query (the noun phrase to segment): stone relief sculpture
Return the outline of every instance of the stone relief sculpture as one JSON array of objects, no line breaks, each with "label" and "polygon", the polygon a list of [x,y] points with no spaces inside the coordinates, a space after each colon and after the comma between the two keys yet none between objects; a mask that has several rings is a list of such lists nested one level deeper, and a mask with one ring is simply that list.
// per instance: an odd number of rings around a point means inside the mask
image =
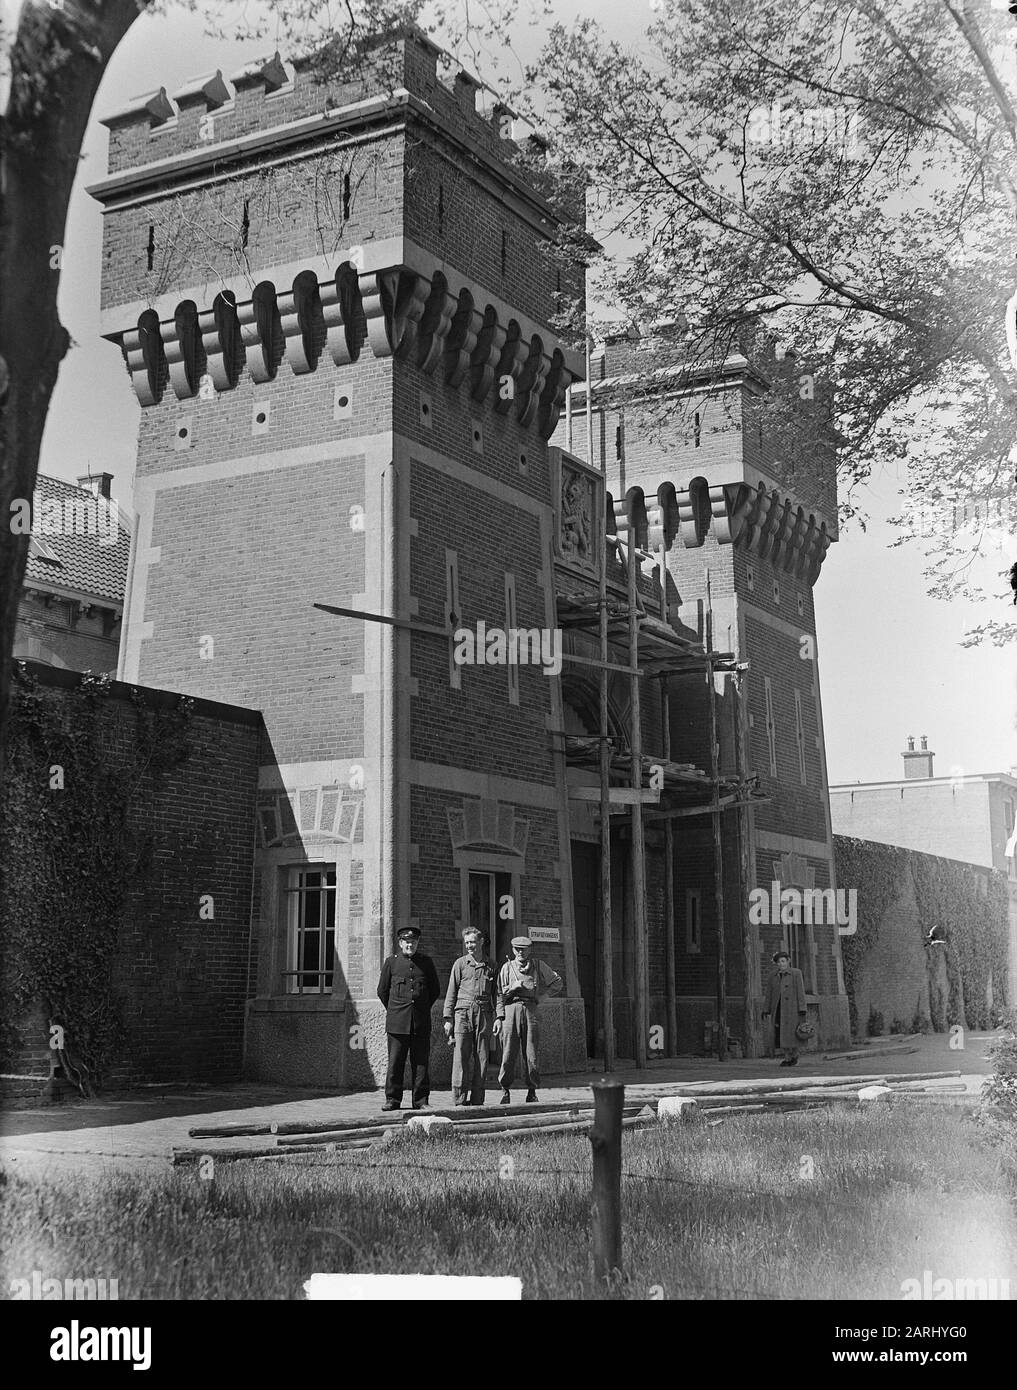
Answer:
[{"label": "stone relief sculpture", "polygon": [[561,496],[560,548],[564,559],[588,565],[593,564],[591,485],[588,479],[579,474],[563,470]]}]

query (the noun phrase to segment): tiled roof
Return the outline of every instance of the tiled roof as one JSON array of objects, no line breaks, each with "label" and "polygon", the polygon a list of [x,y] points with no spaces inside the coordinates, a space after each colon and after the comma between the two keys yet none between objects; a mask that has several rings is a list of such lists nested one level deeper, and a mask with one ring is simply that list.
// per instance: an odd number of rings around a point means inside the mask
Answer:
[{"label": "tiled roof", "polygon": [[[34,583],[47,584],[123,604],[131,541],[130,529],[114,502],[93,496],[90,490],[65,480],[39,473],[32,508],[33,539],[26,567],[24,584],[29,588]],[[116,521],[116,541],[109,542]]]}]

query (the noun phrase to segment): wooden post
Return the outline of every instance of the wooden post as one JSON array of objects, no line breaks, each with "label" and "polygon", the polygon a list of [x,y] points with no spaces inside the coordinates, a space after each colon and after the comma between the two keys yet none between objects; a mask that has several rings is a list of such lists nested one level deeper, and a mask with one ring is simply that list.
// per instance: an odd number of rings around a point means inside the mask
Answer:
[{"label": "wooden post", "polygon": [[[740,915],[743,957],[744,987],[743,1032],[745,1058],[763,1055],[756,1015],[756,999],[761,994],[757,936],[748,916],[748,892],[756,877],[752,860],[751,808],[741,800],[737,808],[740,877],[738,910]],[[740,790],[744,783],[746,764],[744,719],[740,676],[736,674],[731,683],[735,768]]]},{"label": "wooden post", "polygon": [[[631,807],[631,852],[633,907],[632,915],[634,972],[633,1009],[634,1055],[637,1067],[646,1067],[648,1034],[646,961],[647,957],[645,891],[645,867],[642,807],[638,802]],[[631,780],[634,787],[642,787],[642,747],[640,681],[638,670],[639,641],[637,536],[635,526],[630,518],[627,537],[629,649],[630,666]]]},{"label": "wooden post", "polygon": [[589,1134],[592,1149],[593,1177],[591,1220],[594,1272],[596,1279],[604,1279],[622,1268],[621,1199],[622,1123],[624,1101],[624,1085],[619,1081],[605,1080],[593,1084],[595,1115]]},{"label": "wooden post", "polygon": [[[664,954],[667,1018],[667,1056],[678,1056],[676,969],[674,867],[674,833],[672,819],[664,821],[665,849],[665,897]],[[662,737],[663,760],[670,761],[670,708],[668,687],[669,677],[665,675],[661,676]]]},{"label": "wooden post", "polygon": [[712,819],[714,867],[714,880],[717,926],[717,962],[716,985],[717,1015],[717,1050],[719,1061],[727,1060],[727,1028],[725,914],[723,872],[723,851],[721,831],[719,747],[716,693],[713,662],[712,601],[710,576],[707,570],[707,642],[706,679],[708,691],[711,773],[713,792]]},{"label": "wooden post", "polygon": [[[613,1071],[616,1059],[613,1004],[613,944],[611,887],[610,771],[608,673],[606,666],[608,655],[607,564],[608,539],[606,508],[607,478],[605,454],[600,464],[604,485],[604,512],[599,521],[599,629],[600,643],[599,704],[600,859],[602,1013],[604,1072]],[[586,339],[586,377],[587,463],[593,467],[591,363],[590,338]]]}]

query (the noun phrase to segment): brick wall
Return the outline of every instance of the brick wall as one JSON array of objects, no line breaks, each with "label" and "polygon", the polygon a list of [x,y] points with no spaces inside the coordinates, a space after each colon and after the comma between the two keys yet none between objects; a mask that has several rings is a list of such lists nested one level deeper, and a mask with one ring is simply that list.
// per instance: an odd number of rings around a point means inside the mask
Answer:
[{"label": "brick wall", "polygon": [[77,601],[56,600],[49,605],[36,594],[22,596],[18,607],[13,655],[16,660],[37,661],[79,671],[115,672],[118,663],[120,621],[109,622],[110,614],[94,613],[87,617],[79,614]]},{"label": "brick wall", "polygon": [[[198,700],[186,726],[187,757],[176,766],[155,775],[149,770],[135,787],[127,817],[128,833],[149,846],[137,879],[129,889],[115,960],[113,990],[120,999],[127,1040],[108,1080],[225,1081],[240,1077],[249,947],[253,852],[254,803],[262,726],[259,714],[249,710]],[[174,693],[112,682],[100,705],[100,740],[104,760],[95,775],[133,763],[137,733],[136,697],[147,710],[172,709],[180,698]],[[75,717],[79,676],[32,664],[28,668],[45,696],[68,720]],[[23,1069],[35,1069],[46,1060],[37,1022],[27,1035]],[[213,916],[199,917],[203,896],[210,897]],[[46,841],[48,821],[39,825],[39,839]]]}]

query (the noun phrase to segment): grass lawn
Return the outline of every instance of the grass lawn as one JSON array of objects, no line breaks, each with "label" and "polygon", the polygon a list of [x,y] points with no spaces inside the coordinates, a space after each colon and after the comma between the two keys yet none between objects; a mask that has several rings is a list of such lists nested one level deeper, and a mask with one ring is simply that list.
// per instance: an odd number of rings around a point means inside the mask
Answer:
[{"label": "grass lawn", "polygon": [[623,1161],[624,1283],[597,1288],[589,1268],[590,1145],[584,1135],[470,1143],[453,1136],[399,1135],[387,1148],[281,1161],[218,1163],[210,1180],[192,1166],[156,1176],[39,1183],[8,1173],[2,1196],[3,1297],[14,1277],[117,1277],[121,1299],[295,1299],[311,1272],[510,1274],[522,1277],[525,1298],[901,1298],[901,1282],[910,1278],[1009,1278],[1011,1296],[1017,1296],[1017,1206],[1014,1177],[962,1112],[867,1109],[729,1118],[720,1125],[663,1126],[625,1135]]}]

